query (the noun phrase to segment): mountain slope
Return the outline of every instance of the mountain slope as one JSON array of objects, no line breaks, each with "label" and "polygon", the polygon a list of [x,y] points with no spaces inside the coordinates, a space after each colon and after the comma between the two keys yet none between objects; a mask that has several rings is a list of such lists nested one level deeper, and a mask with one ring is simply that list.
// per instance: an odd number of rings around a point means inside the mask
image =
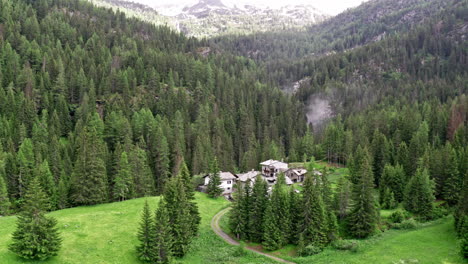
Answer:
[{"label": "mountain slope", "polygon": [[[272,32],[281,30],[304,29],[308,26],[324,21],[328,16],[311,6],[305,5],[286,5],[280,8],[257,7],[253,5],[245,5],[241,6],[224,4],[221,0],[201,0],[196,4],[189,6],[168,5],[155,3],[152,11],[147,11],[153,8],[146,7],[142,13],[143,8],[138,4],[132,4],[119,0],[92,0],[92,2],[108,7],[119,8],[130,14],[143,18],[147,21],[151,21],[158,24],[165,23],[189,36],[204,37],[210,37],[222,35],[237,34],[248,34],[260,32]],[[160,14],[156,11],[160,8]]]}]

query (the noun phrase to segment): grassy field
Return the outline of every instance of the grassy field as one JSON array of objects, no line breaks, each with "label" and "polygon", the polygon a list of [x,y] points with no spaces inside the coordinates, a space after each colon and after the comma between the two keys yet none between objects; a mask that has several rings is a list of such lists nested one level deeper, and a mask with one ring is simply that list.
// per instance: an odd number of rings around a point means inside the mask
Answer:
[{"label": "grassy field", "polygon": [[[58,220],[58,224],[63,240],[63,246],[58,256],[43,262],[27,262],[8,251],[7,246],[11,239],[11,233],[15,230],[15,216],[0,218],[0,264],[21,263],[58,263],[62,264],[81,263],[91,264],[118,263],[126,264],[141,263],[136,257],[135,250],[137,243],[136,234],[145,197],[123,202],[106,204],[94,206],[80,207],[57,211],[49,214]],[[222,198],[212,199],[198,192],[196,196],[202,218],[199,236],[193,241],[190,253],[184,258],[177,261],[181,263],[223,263],[227,264],[268,263],[275,263],[267,258],[248,252],[241,256],[236,253],[237,247],[230,246],[212,232],[210,225],[211,218],[220,210],[230,203]],[[148,198],[153,209],[155,209],[158,201],[157,197]]]},{"label": "grassy field", "polygon": [[[319,264],[325,263],[342,264],[378,263],[399,264],[409,263],[450,264],[459,264],[466,263],[458,254],[456,235],[453,226],[453,217],[448,217],[425,225],[415,230],[389,230],[372,238],[366,240],[362,240],[359,248],[357,252],[343,251],[336,250],[332,248],[327,248],[320,254],[308,257],[294,257],[295,248],[293,245],[289,245],[277,251],[269,252],[272,254],[300,264],[306,264],[310,263]],[[221,218],[221,226],[225,231],[229,231],[226,217]],[[261,245],[252,243],[247,245],[261,249]]]}]

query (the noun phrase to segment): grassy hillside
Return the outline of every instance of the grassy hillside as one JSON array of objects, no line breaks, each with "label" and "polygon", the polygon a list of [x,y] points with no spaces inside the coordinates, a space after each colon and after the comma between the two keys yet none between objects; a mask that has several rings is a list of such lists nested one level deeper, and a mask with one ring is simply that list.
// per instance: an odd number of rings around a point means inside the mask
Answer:
[{"label": "grassy hillside", "polygon": [[[58,263],[62,264],[81,263],[91,264],[96,263],[142,263],[136,258],[135,247],[137,243],[136,234],[141,212],[145,198],[141,198],[122,202],[84,207],[80,207],[52,212],[50,215],[57,218],[63,239],[63,246],[58,256],[41,263]],[[229,204],[223,198],[211,199],[202,193],[197,193],[196,197],[199,205],[202,221],[199,235],[192,244],[192,248],[188,255],[180,262],[185,263],[241,263],[274,263],[270,260],[250,253],[243,256],[236,256],[236,247],[230,246],[214,234],[210,227],[210,219],[220,210]],[[8,251],[7,246],[11,239],[11,234],[15,228],[15,216],[0,218],[0,263],[5,264],[26,262]],[[152,208],[156,208],[158,197],[152,197],[148,199]]]},{"label": "grassy hillside", "polygon": [[[323,263],[344,264],[377,263],[413,263],[448,264],[465,263],[456,250],[457,241],[455,231],[453,227],[453,217],[448,217],[434,222],[417,229],[409,231],[405,230],[390,230],[385,232],[378,236],[362,241],[357,252],[343,251],[336,250],[332,248],[327,248],[320,254],[308,257],[293,257],[295,251],[295,247],[291,245],[277,251],[272,252],[272,254],[297,263],[302,264],[312,263],[319,264]],[[225,231],[228,230],[227,217],[221,218],[221,226]],[[259,244],[248,244],[251,246],[257,246],[261,248]]]}]

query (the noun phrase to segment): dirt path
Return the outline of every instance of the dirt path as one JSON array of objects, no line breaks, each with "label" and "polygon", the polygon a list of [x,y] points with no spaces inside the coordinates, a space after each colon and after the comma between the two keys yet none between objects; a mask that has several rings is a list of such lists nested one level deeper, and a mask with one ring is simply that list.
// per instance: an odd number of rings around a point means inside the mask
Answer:
[{"label": "dirt path", "polygon": [[[232,245],[239,245],[239,242],[230,237],[229,235],[222,231],[222,230],[219,225],[219,221],[223,215],[224,215],[232,208],[228,208],[224,209],[219,212],[212,218],[211,225],[212,228],[215,233],[228,243]],[[278,262],[284,263],[295,264],[294,262],[291,262],[272,255],[259,251],[253,248],[247,247],[246,248],[246,249],[251,251],[262,255],[274,260]]]}]

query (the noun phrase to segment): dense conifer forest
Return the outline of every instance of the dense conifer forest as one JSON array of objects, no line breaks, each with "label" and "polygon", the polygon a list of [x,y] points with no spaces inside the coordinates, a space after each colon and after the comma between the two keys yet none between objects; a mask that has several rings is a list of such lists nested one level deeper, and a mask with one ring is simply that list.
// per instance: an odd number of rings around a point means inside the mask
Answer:
[{"label": "dense conifer forest", "polygon": [[165,180],[178,172],[182,161],[186,162],[192,174],[208,172],[210,161],[217,156],[221,170],[253,169],[261,158],[270,156],[270,152],[286,153],[294,139],[305,134],[306,124],[301,105],[275,88],[258,82],[255,77],[257,68],[251,60],[226,54],[212,54],[206,57],[198,53],[204,44],[194,39],[189,39],[164,27],[157,27],[81,1],[3,1],[1,3],[1,60],[2,64],[0,97],[1,103],[1,121],[2,173],[13,211],[18,207],[24,194],[24,189],[33,177],[41,178],[41,184],[50,197],[54,209],[77,205],[94,204],[162,193]]},{"label": "dense conifer forest", "polygon": [[[257,168],[261,160],[284,159],[290,162],[309,161],[309,173],[299,193],[288,187],[281,177],[271,191],[259,178],[253,185],[237,186],[229,226],[238,239],[261,243],[265,249],[275,250],[292,243],[297,245],[299,255],[313,255],[342,238],[368,238],[383,229],[379,209],[396,209],[393,224],[408,224],[408,220],[424,222],[453,214],[463,256],[468,257],[468,85],[468,2],[455,0],[371,1],[303,31],[264,33],[247,36],[228,36],[209,40],[189,38],[166,27],[159,26],[80,0],[0,0],[0,215],[20,214],[11,250],[24,258],[43,259],[57,254],[61,243],[55,220],[44,215],[47,211],[159,195],[163,197],[155,214],[145,206],[138,235],[137,257],[149,262],[168,263],[172,256],[181,257],[187,253],[189,244],[197,235],[200,218],[194,196],[193,176],[210,173],[219,181],[218,171],[241,172]],[[309,125],[307,121],[311,98],[323,98],[329,102],[334,115],[320,126]],[[314,175],[314,160],[310,157],[350,169],[350,175],[339,180],[333,188],[325,176]],[[37,221],[44,223],[36,232],[52,237],[41,254],[33,254],[22,242]],[[300,85],[292,94],[285,93],[279,88],[301,80]],[[222,190],[212,182],[208,195],[216,198]]]}]

